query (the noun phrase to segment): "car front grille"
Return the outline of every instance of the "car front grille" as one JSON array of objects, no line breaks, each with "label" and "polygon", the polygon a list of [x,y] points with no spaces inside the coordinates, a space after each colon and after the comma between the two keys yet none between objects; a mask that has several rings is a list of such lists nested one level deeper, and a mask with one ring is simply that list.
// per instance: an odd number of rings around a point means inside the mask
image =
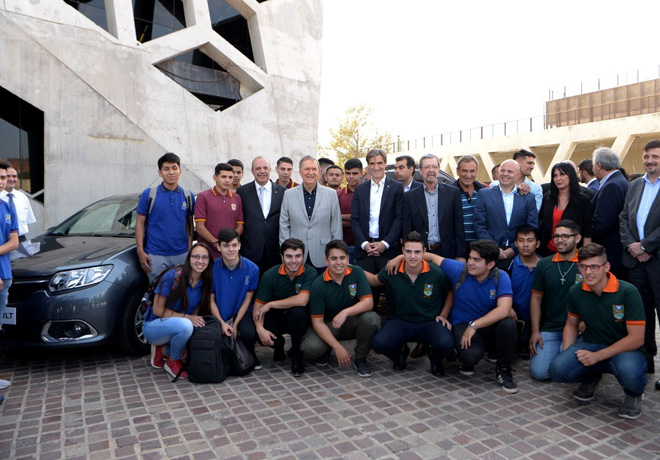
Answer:
[{"label": "car front grille", "polygon": [[36,292],[46,290],[50,279],[50,277],[46,278],[16,279],[14,279],[9,290],[9,298],[8,302],[11,304],[17,304],[23,302],[31,295]]}]

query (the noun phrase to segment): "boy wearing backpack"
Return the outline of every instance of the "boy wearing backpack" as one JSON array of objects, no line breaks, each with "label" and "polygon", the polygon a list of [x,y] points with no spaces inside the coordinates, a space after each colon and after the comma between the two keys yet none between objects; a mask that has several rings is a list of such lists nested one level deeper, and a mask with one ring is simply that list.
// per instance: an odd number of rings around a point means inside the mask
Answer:
[{"label": "boy wearing backpack", "polygon": [[187,253],[192,243],[192,234],[193,228],[192,219],[194,208],[194,195],[177,184],[181,175],[180,160],[178,156],[173,153],[167,153],[158,160],[158,174],[164,180],[159,186],[146,189],[142,192],[138,203],[135,233],[137,251],[141,266],[148,276],[150,283],[166,268],[185,262]]}]

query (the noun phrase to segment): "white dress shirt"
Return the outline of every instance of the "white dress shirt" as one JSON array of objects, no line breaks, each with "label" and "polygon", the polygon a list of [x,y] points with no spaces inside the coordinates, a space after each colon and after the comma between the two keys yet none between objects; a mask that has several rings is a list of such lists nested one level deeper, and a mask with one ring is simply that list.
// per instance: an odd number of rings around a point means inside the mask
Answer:
[{"label": "white dress shirt", "polygon": [[[29,198],[22,192],[14,188],[12,194],[14,197],[13,201],[15,206],[18,224],[18,235],[21,236],[28,234],[28,225],[37,222],[30,204]],[[0,198],[7,203],[10,204],[7,190],[3,190],[0,194]]]},{"label": "white dress shirt", "polygon": [[262,198],[260,198],[260,202],[262,207],[263,214],[265,219],[268,215],[270,210],[271,205],[272,193],[272,183],[269,179],[265,185],[261,186],[256,181],[254,182],[256,189],[258,198],[261,196],[260,190],[263,186],[264,189]]}]

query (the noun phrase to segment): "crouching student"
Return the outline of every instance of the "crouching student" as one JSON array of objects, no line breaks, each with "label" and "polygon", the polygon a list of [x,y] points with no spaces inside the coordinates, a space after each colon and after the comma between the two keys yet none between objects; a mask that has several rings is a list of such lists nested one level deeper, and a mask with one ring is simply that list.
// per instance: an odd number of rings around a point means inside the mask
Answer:
[{"label": "crouching student", "polygon": [[[164,368],[169,375],[175,378],[183,366],[182,359],[185,353],[185,347],[193,332],[193,327],[204,327],[203,313],[208,315],[212,291],[212,262],[210,249],[202,243],[197,243],[189,251],[180,274],[173,268],[163,275],[157,287],[152,309],[148,311],[143,330],[145,337],[151,344],[151,365],[155,368]],[[180,378],[187,378],[187,372],[182,370]]]}]

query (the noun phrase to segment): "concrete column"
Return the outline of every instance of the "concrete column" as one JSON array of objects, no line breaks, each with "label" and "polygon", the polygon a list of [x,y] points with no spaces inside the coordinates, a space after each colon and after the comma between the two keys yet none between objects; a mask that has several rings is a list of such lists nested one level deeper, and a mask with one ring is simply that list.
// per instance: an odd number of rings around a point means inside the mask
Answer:
[{"label": "concrete column", "polygon": [[106,12],[108,24],[108,32],[115,36],[121,44],[135,46],[137,41],[135,28],[134,17],[131,0],[105,0]]}]

